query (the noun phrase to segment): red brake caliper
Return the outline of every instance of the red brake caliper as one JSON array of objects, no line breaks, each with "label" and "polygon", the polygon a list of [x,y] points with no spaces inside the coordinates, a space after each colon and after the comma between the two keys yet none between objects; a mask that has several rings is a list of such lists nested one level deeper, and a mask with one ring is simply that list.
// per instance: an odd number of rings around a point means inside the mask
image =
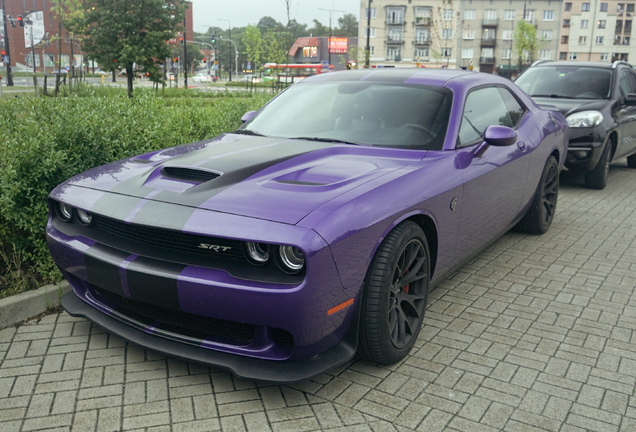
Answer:
[{"label": "red brake caliper", "polygon": [[[409,284],[407,284],[404,288],[403,290],[404,294],[408,294],[409,292]],[[408,268],[405,273],[405,275],[408,274]]]}]

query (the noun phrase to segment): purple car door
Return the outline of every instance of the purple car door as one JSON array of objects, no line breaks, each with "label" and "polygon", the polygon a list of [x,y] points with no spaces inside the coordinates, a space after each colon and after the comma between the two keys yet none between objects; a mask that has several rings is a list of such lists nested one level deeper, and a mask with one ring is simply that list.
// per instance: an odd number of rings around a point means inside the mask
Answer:
[{"label": "purple car door", "polygon": [[[532,143],[527,142],[527,137],[535,135],[536,129],[529,116],[525,115],[525,110],[506,87],[480,87],[470,92],[465,102],[456,150],[457,162],[461,167],[464,183],[463,201],[459,206],[462,212],[457,247],[458,257],[462,259],[470,255],[508,227],[520,212],[527,181]],[[488,146],[483,139],[485,128],[492,125],[500,125],[516,128],[517,140],[514,144],[506,146]]]}]

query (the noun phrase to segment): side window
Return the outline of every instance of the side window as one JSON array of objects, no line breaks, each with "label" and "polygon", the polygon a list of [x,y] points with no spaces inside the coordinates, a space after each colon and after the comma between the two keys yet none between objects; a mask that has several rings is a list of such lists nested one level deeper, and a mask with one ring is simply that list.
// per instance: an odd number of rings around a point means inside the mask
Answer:
[{"label": "side window", "polygon": [[632,81],[631,81],[627,71],[623,70],[620,74],[619,83],[619,87],[620,97],[621,103],[624,103],[627,94],[632,92]]},{"label": "side window", "polygon": [[470,93],[467,98],[465,103],[459,135],[459,142],[458,146],[467,146],[483,139],[483,134],[486,128],[491,125],[502,125],[509,126],[511,122],[508,109],[497,87],[489,87],[476,90]]},{"label": "side window", "polygon": [[521,106],[517,100],[511,93],[508,89],[499,86],[498,90],[508,110],[508,114],[507,123],[500,123],[506,126],[513,128],[517,127],[525,112],[525,108]]}]

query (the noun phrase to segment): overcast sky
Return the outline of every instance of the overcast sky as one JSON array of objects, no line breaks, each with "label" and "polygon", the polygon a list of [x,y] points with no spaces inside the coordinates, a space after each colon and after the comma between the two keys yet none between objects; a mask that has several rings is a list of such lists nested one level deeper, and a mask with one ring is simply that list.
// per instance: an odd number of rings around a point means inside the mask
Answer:
[{"label": "overcast sky", "polygon": [[[263,16],[270,16],[284,25],[287,21],[285,4],[283,0],[190,0],[193,4],[194,32],[205,32],[210,25],[227,29],[229,23],[220,19],[231,20],[231,27],[243,27],[249,24],[256,25]],[[320,10],[319,8],[336,10],[345,12],[333,12],[333,27],[337,26],[337,19],[347,13],[352,13],[359,19],[359,15],[361,0],[293,0],[290,14],[292,19],[296,19],[300,24],[309,24],[309,28],[313,26],[313,19],[317,19],[325,25],[329,25],[329,12]]]}]

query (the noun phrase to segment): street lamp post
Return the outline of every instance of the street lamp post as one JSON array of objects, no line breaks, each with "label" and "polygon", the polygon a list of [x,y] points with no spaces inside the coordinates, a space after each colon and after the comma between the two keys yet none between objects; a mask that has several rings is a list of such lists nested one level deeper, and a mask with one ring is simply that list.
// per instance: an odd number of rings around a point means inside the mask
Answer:
[{"label": "street lamp post", "polygon": [[33,70],[33,76],[32,74],[36,96],[39,96],[38,92],[37,79],[37,78],[35,74],[36,70],[35,69],[36,64],[35,59],[34,49],[33,28],[33,21],[29,19],[27,19],[26,21],[25,19],[25,24],[30,25],[30,32],[31,54],[31,58]]},{"label": "street lamp post", "polygon": [[365,62],[365,68],[369,68],[370,64],[370,32],[371,6],[372,0],[368,0],[367,17],[367,24],[366,39]]},{"label": "street lamp post", "polygon": [[[231,55],[230,51],[232,46],[228,46],[228,51],[229,63],[229,80],[231,83],[232,79],[232,68]],[[220,19],[218,20],[226,21],[229,23],[228,25],[229,39],[231,42],[231,21],[227,19]]]},{"label": "street lamp post", "polygon": [[6,14],[5,2],[6,1],[2,0],[2,17],[4,25],[4,40],[6,55],[10,61],[6,64],[7,82],[7,86],[14,86],[12,76],[10,59],[11,57],[11,53],[9,44],[8,31],[7,21]]},{"label": "street lamp post", "polygon": [[329,46],[329,42],[332,37],[332,18],[333,12],[345,12],[347,11],[333,9],[333,5],[332,9],[328,9],[318,8],[318,10],[327,11],[328,11],[330,15],[329,22],[329,30],[328,51],[328,57],[329,65],[331,65],[331,50]]}]

